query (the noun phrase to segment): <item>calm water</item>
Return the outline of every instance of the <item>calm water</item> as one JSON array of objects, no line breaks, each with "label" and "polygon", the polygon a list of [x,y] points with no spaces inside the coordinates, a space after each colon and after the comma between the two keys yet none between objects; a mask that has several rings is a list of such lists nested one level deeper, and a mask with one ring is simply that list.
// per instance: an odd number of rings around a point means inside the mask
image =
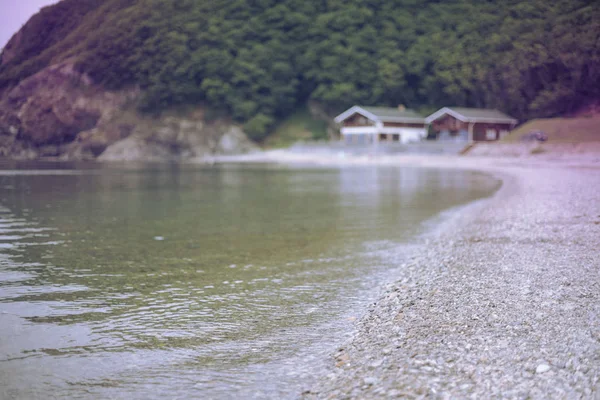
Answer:
[{"label": "calm water", "polygon": [[328,169],[245,166],[196,167],[168,166],[111,167],[95,165],[5,164],[0,172],[0,398],[270,398],[295,397],[319,373],[328,353],[351,332],[353,319],[359,316],[378,289],[406,261],[410,239],[424,230],[423,222],[446,209],[492,193],[498,184],[487,176],[465,172],[385,167],[348,167]]}]

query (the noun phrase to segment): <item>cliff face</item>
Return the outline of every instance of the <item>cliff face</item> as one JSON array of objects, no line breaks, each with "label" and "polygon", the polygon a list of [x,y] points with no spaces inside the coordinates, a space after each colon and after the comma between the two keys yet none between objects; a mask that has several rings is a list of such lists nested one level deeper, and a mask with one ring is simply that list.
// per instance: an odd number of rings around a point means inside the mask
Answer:
[{"label": "cliff face", "polygon": [[139,160],[181,160],[215,154],[228,154],[246,152],[256,149],[239,127],[225,120],[205,121],[203,109],[193,108],[185,112],[164,113],[158,116],[144,116],[135,111],[135,105],[140,95],[139,90],[133,89],[109,91],[94,83],[90,77],[77,71],[72,62],[65,62],[49,67],[22,81],[16,86],[0,95],[0,155],[13,158],[32,159],[43,157],[54,157],[62,159]]}]

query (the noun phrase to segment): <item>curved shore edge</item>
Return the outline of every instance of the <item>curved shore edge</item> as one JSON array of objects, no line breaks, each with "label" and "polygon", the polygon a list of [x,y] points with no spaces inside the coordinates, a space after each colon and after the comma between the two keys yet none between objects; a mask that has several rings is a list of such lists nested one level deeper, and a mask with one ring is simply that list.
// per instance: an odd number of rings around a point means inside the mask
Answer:
[{"label": "curved shore edge", "polygon": [[308,156],[299,157],[280,152],[265,159],[244,159],[237,162],[271,162],[320,164],[377,164],[469,169],[489,173],[502,179],[503,185],[492,197],[470,204],[424,237],[421,250],[393,284],[388,285],[379,299],[357,323],[355,336],[331,355],[329,374],[299,397],[306,399],[434,398],[592,398],[600,395],[600,264],[597,257],[600,246],[600,163],[568,158],[559,162],[517,159],[409,156],[343,159]]}]

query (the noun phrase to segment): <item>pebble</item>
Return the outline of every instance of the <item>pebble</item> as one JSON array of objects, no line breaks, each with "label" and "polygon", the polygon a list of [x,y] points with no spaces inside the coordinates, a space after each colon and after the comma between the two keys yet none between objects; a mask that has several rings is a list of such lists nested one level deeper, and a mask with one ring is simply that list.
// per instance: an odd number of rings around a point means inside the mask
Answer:
[{"label": "pebble", "polygon": [[367,385],[375,385],[377,383],[378,379],[374,377],[365,377],[363,380],[363,382]]},{"label": "pebble", "polygon": [[550,370],[551,368],[549,365],[545,364],[539,364],[536,369],[536,373],[539,374],[545,373],[546,372]]}]

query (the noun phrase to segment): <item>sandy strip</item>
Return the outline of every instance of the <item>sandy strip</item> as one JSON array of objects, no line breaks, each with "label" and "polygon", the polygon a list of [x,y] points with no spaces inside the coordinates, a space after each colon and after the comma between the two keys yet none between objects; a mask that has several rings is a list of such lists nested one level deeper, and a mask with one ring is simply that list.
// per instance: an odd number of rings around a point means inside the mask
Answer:
[{"label": "sandy strip", "polygon": [[329,373],[320,383],[303,394],[303,398],[359,399],[386,398],[521,398],[547,399],[600,398],[600,164],[589,159],[567,158],[559,162],[540,158],[512,159],[413,156],[346,158],[287,154],[280,152],[260,160],[245,160],[289,163],[418,165],[430,167],[475,169],[493,174],[503,179],[503,186],[493,197],[471,204],[422,239],[422,249],[394,283],[385,288],[380,298],[357,324],[355,336],[332,354]]}]

